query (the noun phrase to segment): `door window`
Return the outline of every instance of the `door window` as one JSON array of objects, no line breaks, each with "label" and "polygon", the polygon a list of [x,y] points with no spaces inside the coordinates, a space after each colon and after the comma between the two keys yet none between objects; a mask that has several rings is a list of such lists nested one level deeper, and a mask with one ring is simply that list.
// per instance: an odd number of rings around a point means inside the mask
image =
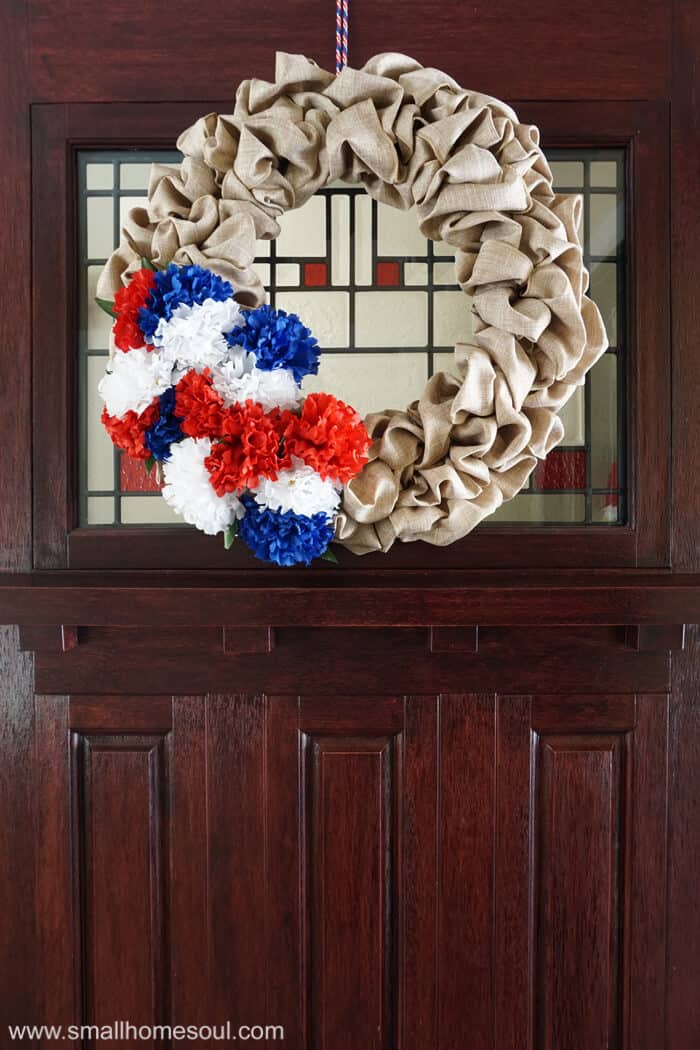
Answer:
[{"label": "door window", "polygon": [[[454,341],[469,341],[471,332],[470,300],[456,286],[452,253],[448,245],[431,242],[421,235],[415,215],[376,203],[359,186],[337,184],[318,193],[300,209],[282,215],[278,240],[259,243],[257,268],[274,305],[298,313],[313,330],[324,350],[320,374],[305,381],[305,390],[325,389],[353,403],[362,413],[403,406],[417,397],[432,372],[451,369]],[[615,149],[558,149],[548,151],[556,190],[579,193],[583,196],[582,242],[591,280],[591,294],[603,313],[611,345],[562,412],[566,438],[534,472],[526,490],[504,506],[484,525],[613,525],[625,523],[625,244],[624,151]],[[145,202],[150,162],[178,163],[179,153],[164,151],[82,151],[78,156],[79,218],[79,286],[80,520],[83,525],[123,526],[168,524],[186,529],[159,496],[155,477],[114,448],[99,423],[102,405],[96,390],[108,353],[110,319],[93,303],[99,272],[119,239],[121,224],[129,209]]]}]

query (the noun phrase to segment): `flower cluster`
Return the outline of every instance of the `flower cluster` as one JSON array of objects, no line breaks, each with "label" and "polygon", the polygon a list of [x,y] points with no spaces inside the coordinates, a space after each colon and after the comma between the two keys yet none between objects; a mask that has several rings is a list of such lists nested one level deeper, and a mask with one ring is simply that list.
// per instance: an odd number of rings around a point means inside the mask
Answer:
[{"label": "flower cluster", "polygon": [[300,385],[305,376],[318,373],[320,351],[316,339],[297,316],[266,306],[244,312],[238,306],[232,286],[213,272],[194,265],[170,266],[157,272],[149,265],[136,272],[108,307],[114,318],[113,337],[116,349],[98,389],[105,403],[102,421],[114,444],[150,468],[157,462],[162,473],[164,499],[189,523],[208,534],[224,533],[227,546],[237,533],[258,558],[284,566],[307,564],[326,553],[333,538],[342,488],[367,463],[368,435],[357,411],[325,392],[302,396]]}]

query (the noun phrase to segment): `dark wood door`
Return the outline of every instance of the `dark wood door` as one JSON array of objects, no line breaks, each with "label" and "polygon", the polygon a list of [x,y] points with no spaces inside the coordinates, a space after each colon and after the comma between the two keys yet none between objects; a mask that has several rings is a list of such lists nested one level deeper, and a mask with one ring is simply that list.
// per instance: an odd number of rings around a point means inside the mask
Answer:
[{"label": "dark wood door", "polygon": [[38,886],[46,1015],[67,1025],[76,1017],[99,1026],[127,1017],[136,1025],[279,1024],[292,1047],[517,1047],[534,1037],[535,1045],[580,1048],[626,1045],[654,1050],[662,1045],[664,932],[667,700],[663,695],[503,696],[488,693],[433,696],[216,696],[39,698],[36,754],[42,768],[39,802],[41,840],[54,862],[42,866]]},{"label": "dark wood door", "polygon": [[[402,50],[471,86],[516,103],[522,116],[541,125],[546,146],[623,149],[629,231],[625,295],[630,351],[625,365],[628,517],[617,527],[485,529],[443,552],[417,544],[328,570],[272,574],[164,529],[96,530],[81,526],[77,511],[75,158],[80,148],[169,148],[179,130],[233,92],[242,77],[271,75],[274,48],[305,52],[331,65],[334,11],[325,3],[198,5],[196,13],[152,2],[121,6],[33,0],[0,9],[6,88],[0,96],[1,188],[7,206],[1,356],[6,411],[0,414],[3,456],[1,619],[21,627],[4,630],[0,712],[0,1026],[0,1046],[9,1045],[6,1024],[203,1025],[261,1026],[259,1042],[314,1050],[693,1050],[700,1044],[697,775],[700,746],[697,628],[678,629],[700,618],[698,549],[697,273],[700,268],[698,10],[691,0],[573,6],[550,1],[466,10],[456,3],[353,4],[350,59],[356,66],[380,50]],[[24,1045],[96,1047],[94,1032],[67,1038],[25,1034]],[[172,1045],[156,1032],[150,1045]]]}]

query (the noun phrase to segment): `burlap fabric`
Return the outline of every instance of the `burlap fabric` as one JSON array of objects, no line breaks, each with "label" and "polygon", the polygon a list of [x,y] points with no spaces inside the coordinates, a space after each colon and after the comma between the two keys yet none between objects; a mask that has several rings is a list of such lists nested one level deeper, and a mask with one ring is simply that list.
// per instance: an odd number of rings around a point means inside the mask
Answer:
[{"label": "burlap fabric", "polygon": [[523,487],[535,464],[561,440],[564,431],[557,414],[608,344],[599,311],[586,294],[588,280],[578,237],[581,198],[553,194],[550,169],[540,147],[537,127],[519,123],[515,112],[500,101],[462,88],[447,75],[399,54],[379,54],[358,71],[347,67],[338,78],[302,56],[280,54],[274,83],[251,79],[239,85],[233,115],[208,114],[181,135],[177,143],[185,158],[178,168],[153,165],[147,208],[132,209],[121,242],[102,273],[98,295],[109,299],[145,256],[158,265],[197,263],[232,281],[242,304],[254,306],[264,301],[265,291],[253,267],[256,239],[277,237],[279,214],[301,205],[320,188],[338,179],[361,183],[376,200],[404,209],[414,208],[422,233],[455,248],[456,281],[473,299],[473,343],[456,345],[454,374],[436,373],[412,405],[370,415],[366,422],[374,440],[368,465],[345,489],[337,537],[355,553],[389,549],[396,540],[446,545],[462,537]]}]

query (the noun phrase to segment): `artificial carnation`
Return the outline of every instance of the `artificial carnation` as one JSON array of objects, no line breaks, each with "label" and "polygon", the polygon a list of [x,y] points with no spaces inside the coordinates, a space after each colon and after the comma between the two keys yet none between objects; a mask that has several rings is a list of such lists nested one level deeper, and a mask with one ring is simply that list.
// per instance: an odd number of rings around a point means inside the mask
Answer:
[{"label": "artificial carnation", "polygon": [[211,375],[208,369],[201,373],[188,371],[179,381],[176,388],[175,414],[182,419],[182,429],[185,434],[195,437],[220,437],[223,433],[226,414],[223,400],[213,388]]},{"label": "artificial carnation", "polygon": [[149,338],[154,335],[162,318],[170,321],[176,308],[182,304],[190,306],[203,303],[208,300],[221,301],[234,298],[233,288],[229,283],[211,271],[196,265],[181,266],[171,263],[166,270],[155,272],[153,286],[146,302],[139,312],[138,318],[140,327]]},{"label": "artificial carnation", "polygon": [[138,322],[139,312],[144,305],[154,285],[154,271],[148,268],[142,268],[134,273],[128,284],[115,293],[114,312],[116,319],[112,329],[115,345],[124,352],[144,346],[145,339]]},{"label": "artificial carnation", "polygon": [[310,516],[298,514],[291,510],[281,512],[259,507],[249,496],[244,499],[245,514],[240,523],[239,536],[258,558],[282,566],[301,564],[308,565],[315,559],[323,555],[334,537],[335,532],[332,520],[321,512]]},{"label": "artificial carnation", "polygon": [[355,475],[366,462],[369,437],[355,410],[327,394],[311,394],[304,400],[300,385],[305,375],[318,373],[319,351],[317,341],[296,315],[266,306],[242,314],[230,284],[203,267],[169,265],[166,271],[139,270],[115,298],[113,331],[116,344],[125,353],[116,353],[98,387],[106,405],[101,419],[114,444],[136,460],[153,459],[163,464],[164,482],[162,494],[169,506],[189,523],[208,534],[227,532],[237,519],[241,520],[240,535],[257,557],[279,565],[307,564],[325,553],[333,537],[343,483]]},{"label": "artificial carnation", "polygon": [[101,420],[113,444],[127,453],[132,458],[142,460],[148,459],[151,453],[145,442],[147,429],[158,419],[160,412],[159,401],[155,401],[140,414],[130,411],[121,417],[111,416],[105,407],[102,413]]},{"label": "artificial carnation", "polygon": [[255,502],[260,508],[284,512],[290,510],[298,514],[309,516],[322,513],[329,517],[333,517],[337,511],[340,501],[340,489],[331,481],[322,479],[318,473],[295,457],[289,470],[280,471],[276,480],[266,478],[261,480],[260,484],[254,495]]},{"label": "artificial carnation", "polygon": [[367,462],[367,455],[370,439],[362,419],[352,407],[326,393],[313,393],[306,397],[300,415],[288,412],[284,414],[282,422],[286,453],[302,460],[316,471],[322,478],[345,483],[357,474]]},{"label": "artificial carnation", "polygon": [[210,483],[210,475],[204,464],[211,451],[211,441],[207,438],[200,439],[186,438],[171,447],[169,459],[165,461],[163,469],[165,482],[162,492],[163,497],[171,508],[188,522],[207,534],[212,535],[223,532],[244,514],[244,507],[235,495],[230,493],[220,495],[215,492]]},{"label": "artificial carnation", "polygon": [[172,381],[172,365],[158,353],[141,347],[122,354],[115,355],[98,386],[98,390],[104,401],[110,415],[120,417],[130,411],[139,414],[156,398],[170,388]]},{"label": "artificial carnation", "polygon": [[222,363],[230,355],[226,336],[242,319],[241,309],[232,297],[221,301],[210,299],[194,304],[181,303],[174,308],[169,319],[161,317],[152,338],[153,345],[160,348],[176,368],[209,367]]},{"label": "artificial carnation", "polygon": [[288,461],[282,458],[280,450],[279,414],[266,414],[261,405],[248,401],[227,410],[223,423],[223,438],[212,445],[212,451],[205,464],[210,473],[212,486],[217,493],[235,492],[239,493],[246,489],[256,489],[263,477],[277,479],[278,471],[289,465]]},{"label": "artificial carnation", "polygon": [[301,391],[290,371],[282,368],[266,371],[257,368],[255,355],[242,350],[232,350],[228,360],[212,371],[213,387],[222,397],[227,406],[251,400],[260,404],[267,411],[277,408],[283,410],[296,408],[302,396]]},{"label": "artificial carnation", "polygon": [[144,442],[154,459],[158,461],[166,461],[170,456],[171,446],[183,439],[184,435],[181,427],[182,419],[175,414],[175,387],[169,387],[167,391],[160,396],[159,403],[159,418],[145,431]]},{"label": "artificial carnation", "polygon": [[283,310],[276,310],[267,304],[244,313],[245,324],[234,329],[228,336],[229,346],[239,346],[255,354],[257,367],[262,370],[269,371],[280,368],[290,370],[298,384],[304,376],[318,373],[320,350],[316,340],[296,314],[288,314]]}]

